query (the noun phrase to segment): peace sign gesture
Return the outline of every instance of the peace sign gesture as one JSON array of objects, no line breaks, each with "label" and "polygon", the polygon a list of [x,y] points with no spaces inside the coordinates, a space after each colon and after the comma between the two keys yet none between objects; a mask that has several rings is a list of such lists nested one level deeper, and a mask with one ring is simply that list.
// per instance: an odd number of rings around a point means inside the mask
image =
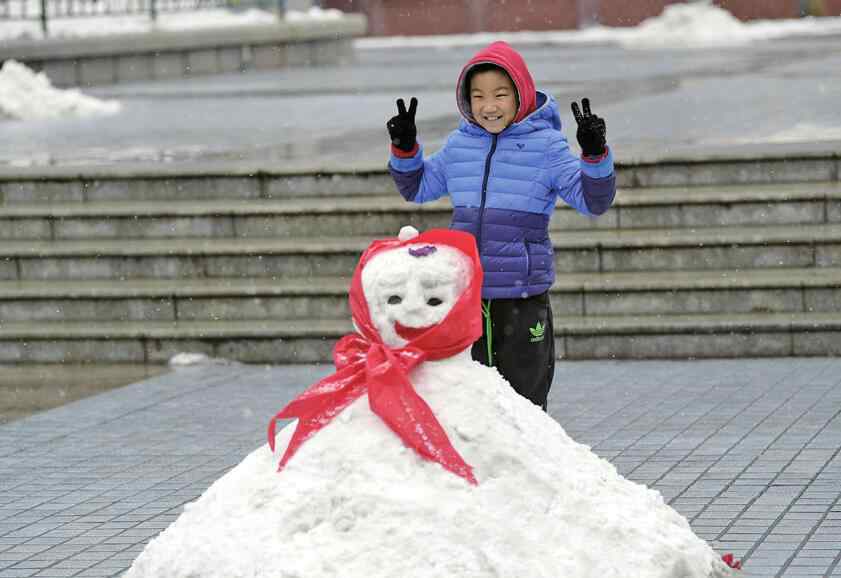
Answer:
[{"label": "peace sign gesture", "polygon": [[576,134],[577,139],[581,147],[583,155],[588,156],[599,156],[604,153],[606,142],[606,128],[605,121],[601,118],[591,113],[589,98],[582,98],[583,115],[576,101],[572,102],[571,106],[574,117],[578,126]]},{"label": "peace sign gesture", "polygon": [[398,114],[390,119],[387,123],[387,128],[393,145],[399,149],[410,153],[415,146],[417,132],[415,122],[415,117],[418,101],[416,98],[412,97],[408,111],[406,109],[404,100],[401,98],[396,101]]}]

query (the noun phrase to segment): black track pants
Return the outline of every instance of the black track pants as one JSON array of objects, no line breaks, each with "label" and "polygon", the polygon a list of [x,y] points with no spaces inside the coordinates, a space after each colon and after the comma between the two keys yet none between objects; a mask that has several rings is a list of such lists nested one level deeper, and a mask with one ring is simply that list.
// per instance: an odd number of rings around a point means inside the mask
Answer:
[{"label": "black track pants", "polygon": [[555,355],[552,314],[548,292],[523,299],[499,299],[482,302],[484,328],[482,337],[472,345],[472,358],[482,364],[495,367],[517,392],[545,410],[547,399],[554,373]]}]

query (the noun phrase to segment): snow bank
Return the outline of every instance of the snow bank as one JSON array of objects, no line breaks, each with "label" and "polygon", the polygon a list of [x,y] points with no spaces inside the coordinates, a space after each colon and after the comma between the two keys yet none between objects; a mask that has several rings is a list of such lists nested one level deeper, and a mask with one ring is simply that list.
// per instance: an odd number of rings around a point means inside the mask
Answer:
[{"label": "snow bank", "polygon": [[292,22],[303,22],[313,20],[335,20],[340,19],[343,15],[342,11],[334,9],[322,9],[318,7],[313,7],[304,12],[298,11],[288,11],[285,15],[285,20]]},{"label": "snow bank", "polygon": [[171,357],[168,361],[168,365],[175,368],[202,365],[238,365],[240,363],[223,358],[213,358],[204,353],[196,352],[181,352]]},{"label": "snow bank", "polygon": [[623,45],[633,47],[694,47],[750,44],[752,40],[748,25],[735,18],[730,12],[706,2],[696,2],[689,4],[672,4],[667,6],[659,16],[647,19],[634,28],[619,36],[618,40]]},{"label": "snow bank", "polygon": [[117,114],[121,108],[119,102],[111,100],[100,100],[83,94],[77,89],[62,90],[54,88],[44,73],[35,73],[24,65],[13,60],[6,60],[0,70],[0,117],[9,119],[30,120],[69,117],[85,117]]}]

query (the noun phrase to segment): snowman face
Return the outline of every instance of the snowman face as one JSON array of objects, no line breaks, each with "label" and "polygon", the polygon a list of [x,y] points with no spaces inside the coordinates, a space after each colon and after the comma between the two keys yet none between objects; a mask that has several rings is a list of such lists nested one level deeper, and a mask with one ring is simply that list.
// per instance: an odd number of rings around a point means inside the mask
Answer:
[{"label": "snowman face", "polygon": [[406,246],[379,253],[368,262],[362,272],[362,284],[372,321],[385,345],[392,347],[403,347],[410,341],[443,320],[458,300],[468,283],[472,273],[471,264],[467,257],[453,247],[424,245]]}]

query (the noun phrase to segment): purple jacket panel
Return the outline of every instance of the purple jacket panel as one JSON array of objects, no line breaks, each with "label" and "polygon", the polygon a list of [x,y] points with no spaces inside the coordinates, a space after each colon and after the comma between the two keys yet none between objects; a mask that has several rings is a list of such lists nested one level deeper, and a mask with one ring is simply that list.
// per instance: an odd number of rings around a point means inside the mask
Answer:
[{"label": "purple jacket panel", "polygon": [[593,178],[582,172],[581,179],[583,197],[588,209],[592,214],[597,216],[605,213],[612,204],[614,200],[616,190],[615,183],[615,174],[601,178]]},{"label": "purple jacket panel", "polygon": [[406,172],[402,172],[395,170],[389,163],[389,171],[401,195],[408,201],[414,201],[419,189],[424,170],[423,164],[417,170]]},{"label": "purple jacket panel", "polygon": [[484,274],[482,295],[483,299],[523,298],[547,291],[553,284],[555,277],[553,262],[554,256],[552,244],[547,234],[549,219],[548,215],[505,209],[485,209],[482,224],[481,237],[478,230],[479,208],[455,207],[450,228],[468,232],[482,239],[481,261]]}]

